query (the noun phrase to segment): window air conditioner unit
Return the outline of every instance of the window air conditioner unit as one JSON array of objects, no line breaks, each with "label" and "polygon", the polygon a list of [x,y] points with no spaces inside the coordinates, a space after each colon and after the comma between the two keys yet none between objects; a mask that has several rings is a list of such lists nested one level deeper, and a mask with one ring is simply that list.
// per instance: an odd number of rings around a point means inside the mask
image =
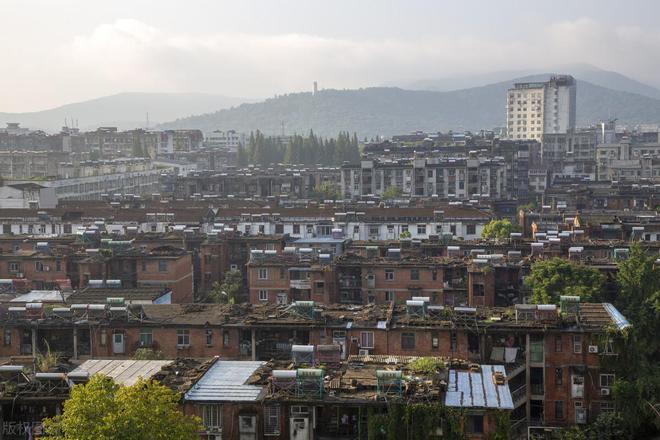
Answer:
[{"label": "window air conditioner unit", "polygon": [[359,349],[359,355],[362,356],[367,356],[371,353],[369,353],[369,349]]},{"label": "window air conditioner unit", "polygon": [[588,348],[588,352],[591,353],[597,354],[598,352],[598,346],[592,345],[591,344]]},{"label": "window air conditioner unit", "polygon": [[600,391],[600,395],[603,396],[609,396],[611,391],[609,388],[601,388]]}]

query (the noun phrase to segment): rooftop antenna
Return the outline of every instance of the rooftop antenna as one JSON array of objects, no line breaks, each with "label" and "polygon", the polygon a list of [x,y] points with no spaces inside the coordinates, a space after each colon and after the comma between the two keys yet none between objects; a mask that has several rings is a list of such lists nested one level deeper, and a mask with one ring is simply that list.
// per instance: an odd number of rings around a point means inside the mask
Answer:
[{"label": "rooftop antenna", "polygon": [[64,127],[68,127],[67,123],[67,119],[65,116],[64,121]]}]

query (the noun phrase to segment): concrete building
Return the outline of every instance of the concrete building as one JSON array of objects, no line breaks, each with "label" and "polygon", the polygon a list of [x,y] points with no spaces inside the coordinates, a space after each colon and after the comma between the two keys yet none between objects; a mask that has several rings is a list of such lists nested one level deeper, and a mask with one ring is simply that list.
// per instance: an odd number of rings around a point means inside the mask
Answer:
[{"label": "concrete building", "polygon": [[507,96],[507,133],[509,139],[533,139],[540,140],[544,134],[553,134],[566,133],[575,128],[576,108],[576,87],[574,77],[567,75],[552,76],[548,82],[534,82],[516,83],[513,88],[509,89]]},{"label": "concrete building", "polygon": [[236,132],[235,130],[230,130],[224,131],[220,130],[216,130],[205,135],[204,146],[211,148],[227,149],[233,151],[237,151],[238,147],[245,144],[245,134]]}]

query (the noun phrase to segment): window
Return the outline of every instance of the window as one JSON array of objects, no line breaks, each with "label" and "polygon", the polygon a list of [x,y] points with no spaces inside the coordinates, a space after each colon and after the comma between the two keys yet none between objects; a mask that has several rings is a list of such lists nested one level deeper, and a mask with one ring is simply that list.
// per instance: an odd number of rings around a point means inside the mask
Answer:
[{"label": "window", "polygon": [[410,279],[413,280],[419,280],[420,278],[420,274],[419,269],[415,268],[414,268],[410,270]]},{"label": "window", "polygon": [[388,281],[393,281],[394,279],[394,270],[392,269],[385,269],[385,280]]},{"label": "window", "polygon": [[439,347],[439,336],[438,332],[432,332],[431,335],[432,349],[438,349]]},{"label": "window", "polygon": [[555,401],[554,407],[555,415],[555,419],[562,420],[564,417],[563,404],[565,403],[562,401]]},{"label": "window", "polygon": [[359,234],[359,227],[360,226],[357,225],[353,226],[353,234]]},{"label": "window", "polygon": [[413,333],[402,333],[401,336],[401,348],[404,349],[414,349],[415,347],[415,334]]},{"label": "window", "polygon": [[613,413],[615,410],[615,406],[614,402],[600,402],[599,405],[601,414],[602,413]]},{"label": "window", "polygon": [[379,227],[377,226],[369,226],[369,235],[372,236],[378,236],[379,234]]},{"label": "window", "polygon": [[258,226],[259,234],[265,234],[265,225],[260,225]]},{"label": "window", "polygon": [[250,234],[251,229],[251,225],[247,224],[245,226],[245,234],[248,235]]},{"label": "window", "polygon": [[177,347],[186,347],[190,346],[190,330],[188,329],[178,329],[177,332]]},{"label": "window", "polygon": [[35,270],[38,272],[43,272],[45,267],[43,263],[38,261],[36,262],[35,263]]},{"label": "window", "polygon": [[59,272],[61,271],[61,260],[56,260],[56,271]]},{"label": "window", "polygon": [[455,332],[451,332],[450,335],[450,350],[452,351],[456,351],[457,349],[457,333]]},{"label": "window", "polygon": [[159,272],[167,272],[168,270],[168,265],[166,260],[159,260],[158,264]]},{"label": "window", "polygon": [[284,225],[282,224],[276,224],[275,227],[275,233],[278,234],[283,234],[284,232]]},{"label": "window", "polygon": [[298,224],[293,224],[293,229],[292,227],[293,233],[294,234],[300,234],[300,225]]},{"label": "window", "polygon": [[258,279],[261,280],[267,280],[268,278],[268,269],[264,268],[259,268],[258,271]]},{"label": "window", "polygon": [[577,354],[582,353],[582,335],[573,335],[573,352]]},{"label": "window", "polygon": [[467,429],[468,433],[475,434],[483,434],[484,430],[484,420],[483,415],[468,415]]},{"label": "window", "polygon": [[475,235],[476,233],[476,225],[472,224],[468,224],[467,226],[466,224],[466,231],[467,235]]},{"label": "window", "polygon": [[269,436],[278,436],[280,433],[280,405],[266,405],[263,407],[264,421],[264,435]]},{"label": "window", "polygon": [[484,296],[485,294],[485,286],[482,284],[476,284],[476,283],[472,285],[473,295],[474,296]]},{"label": "window", "polygon": [[393,291],[385,291],[385,301],[389,302],[394,301],[395,295]]},{"label": "window", "polygon": [[563,372],[562,368],[555,368],[555,384],[558,385],[562,385],[563,381]]},{"label": "window", "polygon": [[224,347],[228,347],[230,343],[230,334],[229,330],[224,330],[223,333],[223,345]]},{"label": "window", "polygon": [[8,265],[8,270],[13,273],[20,272],[20,263],[18,262],[9,262]]},{"label": "window", "polygon": [[72,232],[72,225],[70,224],[64,224],[63,226],[63,230],[64,234],[71,234]]},{"label": "window", "polygon": [[421,225],[417,225],[417,234],[420,235],[425,235],[426,233],[426,225],[424,224],[419,224]]},{"label": "window", "polygon": [[265,290],[259,290],[259,301],[268,301],[268,292]]},{"label": "window", "polygon": [[363,348],[374,348],[374,333],[372,332],[361,332],[360,337],[360,347]]},{"label": "window", "polygon": [[313,234],[313,229],[314,231],[313,225],[306,225],[306,233],[309,235]]},{"label": "window", "polygon": [[603,388],[611,388],[614,384],[615,379],[615,375],[613,374],[600,374],[600,387]]},{"label": "window", "polygon": [[4,331],[4,345],[6,346],[10,346],[12,341],[12,333],[11,329],[7,328],[5,328]]},{"label": "window", "polygon": [[216,404],[205,404],[201,406],[202,422],[208,431],[214,431],[219,430],[222,426],[222,405]]},{"label": "window", "polygon": [[560,335],[556,335],[555,338],[555,352],[562,352],[562,336]]},{"label": "window", "polygon": [[401,225],[401,230],[402,234],[404,232],[408,232],[409,229],[408,225]]},{"label": "window", "polygon": [[206,329],[206,345],[207,347],[211,347],[213,344],[213,330],[211,329]]},{"label": "window", "polygon": [[153,338],[152,329],[141,329],[140,332],[139,337],[139,341],[140,347],[151,347],[153,343]]}]

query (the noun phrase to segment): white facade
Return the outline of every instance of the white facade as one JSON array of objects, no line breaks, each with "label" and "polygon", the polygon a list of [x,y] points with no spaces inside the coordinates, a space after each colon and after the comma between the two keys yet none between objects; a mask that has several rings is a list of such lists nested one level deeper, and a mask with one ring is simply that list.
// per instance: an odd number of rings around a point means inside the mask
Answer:
[{"label": "white facade", "polygon": [[570,76],[561,76],[553,77],[547,82],[516,83],[507,93],[507,128],[508,138],[513,140],[528,139],[541,140],[544,134],[554,134],[567,133],[575,128],[576,96],[575,80]]}]

